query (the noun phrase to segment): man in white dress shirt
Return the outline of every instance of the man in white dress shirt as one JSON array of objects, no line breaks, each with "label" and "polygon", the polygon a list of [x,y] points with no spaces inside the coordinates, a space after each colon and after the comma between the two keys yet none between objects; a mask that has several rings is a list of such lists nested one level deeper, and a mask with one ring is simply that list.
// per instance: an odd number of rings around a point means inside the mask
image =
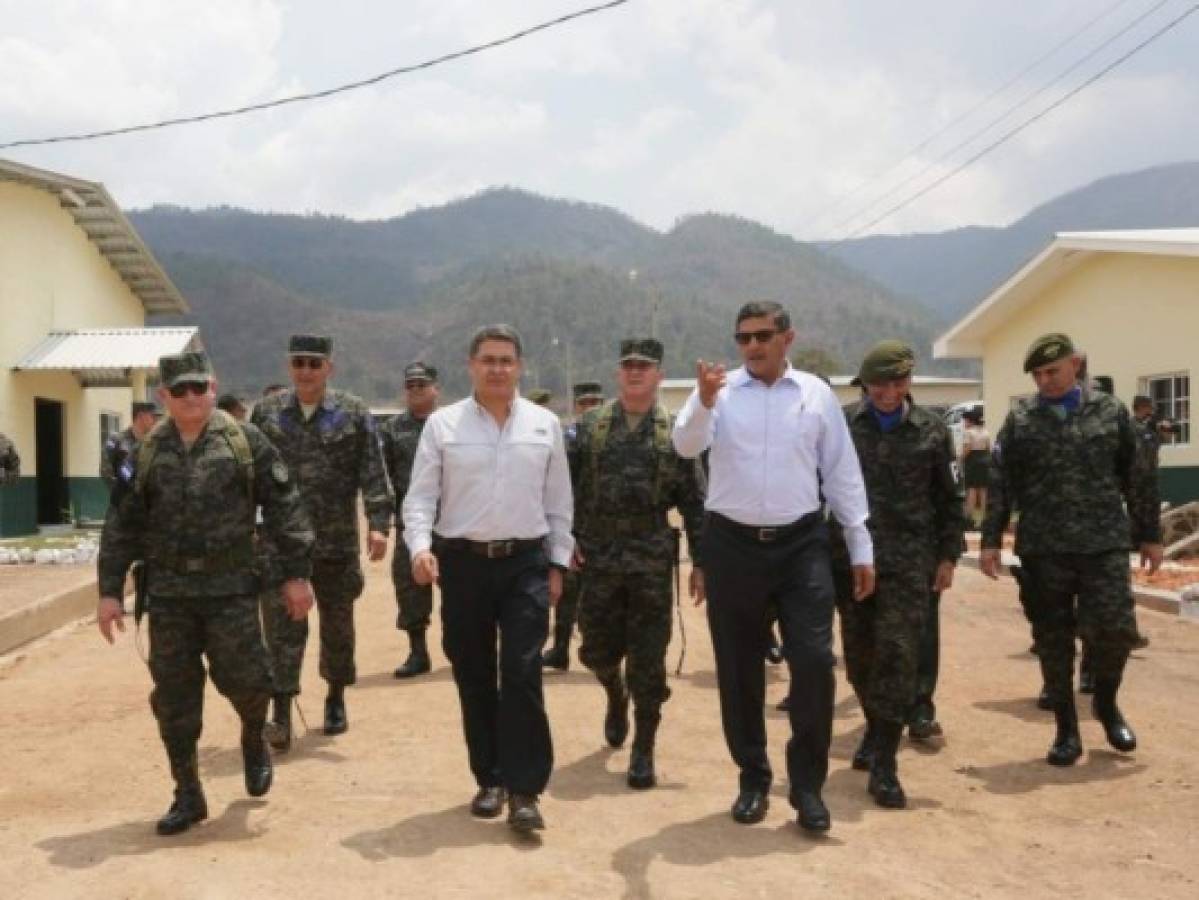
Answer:
[{"label": "man in white dress shirt", "polygon": [[560,423],[553,413],[517,395],[522,366],[520,336],[508,325],[480,328],[471,341],[468,364],[473,395],[430,415],[421,437],[402,513],[416,583],[440,583],[444,649],[458,688],[471,770],[480,788],[471,805],[472,814],[488,819],[499,815],[508,799],[508,824],[521,833],[545,827],[536,801],[547,785],[552,766],[552,744],[542,691],[541,649],[547,637],[549,608],[561,595],[562,575],[572,556],[572,489]]},{"label": "man in white dress shirt", "polygon": [[818,377],[793,369],[786,356],[796,336],[788,315],[777,302],[752,302],[737,313],[735,338],[745,366],[726,373],[724,365],[697,363],[697,386],[676,420],[673,438],[678,453],[690,458],[710,449],[710,468],[703,547],[705,584],[697,599],[706,597],[717,671],[723,730],[731,755],[740,769],[739,794],[731,812],[735,822],[758,823],[766,815],[772,772],[766,750],[764,661],[762,647],[769,602],[776,603],[791,680],[788,702],[792,735],[786,750],[791,802],[803,830],[827,832],[831,819],[820,795],[827,774],[835,687],[832,645],[834,594],[822,497],[843,527],[853,566],[855,597],[860,600],[873,592],[873,548],[866,524],[868,509],[860,466],[843,415],[831,388]]}]

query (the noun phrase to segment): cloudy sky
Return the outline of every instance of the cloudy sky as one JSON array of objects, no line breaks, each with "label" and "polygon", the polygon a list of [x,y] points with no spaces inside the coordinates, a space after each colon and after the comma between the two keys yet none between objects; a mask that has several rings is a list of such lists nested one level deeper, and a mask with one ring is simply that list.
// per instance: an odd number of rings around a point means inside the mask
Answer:
[{"label": "cloudy sky", "polygon": [[[627,5],[488,53],[336,98],[242,118],[86,143],[0,151],[5,157],[103,182],[127,209],[163,202],[385,218],[501,184],[615,206],[660,229],[686,212],[735,212],[800,237],[844,236],[1057,98],[1194,4],[1189,0],[696,0],[635,0]],[[588,4],[589,0],[202,0],[0,0],[0,142],[106,128],[252,103],[350,81],[497,37]],[[1199,17],[1197,13],[1116,71],[958,177],[870,229],[897,232],[1008,222],[1044,200],[1103,175],[1199,157]],[[1063,42],[1067,43],[1000,95],[903,163],[911,148],[981,104],[996,89]],[[1072,73],[988,131],[987,124],[1076,64]],[[1145,19],[1102,51],[1096,48],[1146,12]],[[985,134],[953,154],[951,148],[984,129]]]}]

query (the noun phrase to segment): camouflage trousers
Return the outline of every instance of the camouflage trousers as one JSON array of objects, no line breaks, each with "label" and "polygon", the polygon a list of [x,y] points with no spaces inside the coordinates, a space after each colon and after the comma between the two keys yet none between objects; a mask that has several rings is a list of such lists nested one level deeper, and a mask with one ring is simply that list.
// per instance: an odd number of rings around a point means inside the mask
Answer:
[{"label": "camouflage trousers", "polygon": [[[257,601],[253,596],[152,599],[149,620],[149,667],[154,686],[149,698],[163,742],[173,763],[192,757],[202,730],[202,714],[206,673],[210,674],[218,692],[227,697],[244,722],[255,723],[264,721],[272,687],[269,658],[262,638]],[[207,657],[207,673],[202,658]]]},{"label": "camouflage trousers", "polygon": [[417,585],[413,579],[410,555],[401,532],[397,537],[392,563],[392,578],[398,607],[397,628],[404,631],[426,631],[430,625],[433,603],[433,590],[431,585]]},{"label": "camouflage trousers", "polygon": [[632,572],[588,570],[579,600],[578,621],[582,637],[578,658],[603,681],[619,674],[621,663],[625,662],[625,676],[636,710],[656,711],[669,695],[666,679],[665,655],[671,637],[673,598],[670,567],[656,572]]},{"label": "camouflage trousers", "polygon": [[[339,558],[314,558],[312,564],[312,582],[319,616],[320,652],[319,672],[322,678],[331,685],[348,685],[356,682],[355,650],[354,602],[361,594],[365,583],[358,557]],[[300,673],[309,630],[307,618],[297,622],[290,618],[280,593],[276,590],[263,595],[266,610],[264,620],[274,674],[276,693],[296,694],[300,693]]]},{"label": "camouflage trousers", "polygon": [[1076,635],[1089,649],[1092,671],[1097,682],[1112,681],[1119,683],[1128,657],[1137,637],[1127,551],[1119,550],[1096,554],[1051,554],[1022,556],[1023,580],[1022,600],[1030,620],[1046,689],[1053,702],[1063,702],[1073,698],[1073,675]]},{"label": "camouflage trousers", "polygon": [[911,571],[878,573],[874,594],[859,602],[853,601],[851,585],[838,578],[837,605],[840,616],[842,642],[848,678],[867,717],[873,720],[898,724],[905,723],[916,698],[921,641],[929,610],[930,574],[921,568]]}]

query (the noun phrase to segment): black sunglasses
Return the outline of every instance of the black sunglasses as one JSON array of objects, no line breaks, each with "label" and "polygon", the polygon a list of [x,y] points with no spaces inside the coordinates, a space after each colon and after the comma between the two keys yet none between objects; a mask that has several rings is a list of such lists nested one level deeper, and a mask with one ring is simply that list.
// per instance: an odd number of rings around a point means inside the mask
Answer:
[{"label": "black sunglasses", "polygon": [[180,399],[189,394],[197,395],[197,396],[205,394],[209,388],[209,382],[189,382],[178,383],[168,388],[169,394],[176,399]]},{"label": "black sunglasses", "polygon": [[404,385],[406,389],[414,389],[423,388],[431,386],[431,382],[420,380],[408,381]]},{"label": "black sunglasses", "polygon": [[296,356],[291,358],[291,367],[299,369],[307,367],[308,369],[315,370],[321,369],[324,363],[324,359],[317,357],[308,357]]},{"label": "black sunglasses", "polygon": [[772,338],[780,333],[777,329],[766,329],[750,332],[735,332],[734,339],[739,346],[747,346],[753,341],[763,344],[768,343]]}]

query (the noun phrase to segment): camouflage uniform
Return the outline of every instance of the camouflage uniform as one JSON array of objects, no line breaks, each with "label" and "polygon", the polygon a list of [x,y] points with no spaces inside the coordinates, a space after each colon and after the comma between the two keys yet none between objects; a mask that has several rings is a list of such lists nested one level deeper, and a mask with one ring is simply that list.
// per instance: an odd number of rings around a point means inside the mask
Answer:
[{"label": "camouflage uniform", "polygon": [[[276,449],[253,426],[241,426],[217,410],[193,446],[186,449],[173,422],[166,420],[155,427],[153,452],[143,473],[127,469],[118,483],[104,525],[98,562],[100,596],[121,598],[128,570],[135,560],[146,560],[150,611],[150,671],[155,686],[149,699],[178,784],[196,782],[196,745],[201,731],[205,670],[200,657],[205,655],[214,684],[232,703],[244,723],[262,728],[272,687],[270,664],[260,630],[256,597],[258,579],[253,548],[256,506],[262,506],[265,529],[277,551],[280,568],[286,578],[308,577],[313,534],[295,486]],[[252,471],[237,459],[229,433],[241,427],[253,458]]]},{"label": "camouflage uniform", "polygon": [[433,594],[431,585],[417,585],[413,579],[410,555],[403,541],[401,507],[408,488],[416,451],[426,420],[417,418],[406,410],[379,428],[385,463],[395,497],[395,519],[398,532],[392,562],[392,576],[398,607],[397,628],[408,632],[417,631],[424,632],[429,626],[432,612]]},{"label": "camouflage uniform", "polygon": [[105,441],[101,452],[99,473],[111,493],[117,482],[117,474],[123,465],[127,463],[132,466],[139,440],[131,427],[111,436]]},{"label": "camouflage uniform", "polygon": [[1138,465],[1138,443],[1129,412],[1116,397],[1083,389],[1078,409],[1070,413],[1036,399],[1024,400],[1008,414],[993,449],[990,495],[982,542],[983,549],[999,549],[1014,506],[1020,507],[1015,549],[1024,570],[1028,610],[1049,698],[1055,703],[1071,702],[1075,631],[1092,650],[1095,680],[1118,683],[1136,636],[1128,559],[1129,543],[1160,542],[1156,477],[1149,467]]},{"label": "camouflage uniform", "polygon": [[[631,432],[619,401],[613,401],[582,416],[569,457],[575,490],[575,529],[587,573],[579,603],[579,622],[582,638],[579,658],[607,686],[620,682],[620,665],[626,659],[627,680],[640,726],[644,720],[658,721],[661,703],[668,697],[664,657],[671,633],[672,599],[671,570],[677,559],[677,534],[667,522],[667,511],[673,507],[682,513],[694,566],[702,566],[697,556],[703,512],[703,499],[691,460],[680,459],[669,439],[659,443],[658,431],[669,436],[673,418],[658,405]],[[596,430],[603,417],[611,417],[611,427],[601,449],[595,445]]]},{"label": "camouflage uniform", "polygon": [[[316,534],[311,576],[320,616],[320,675],[332,686],[343,686],[355,683],[353,601],[361,594],[365,581],[360,564],[357,497],[362,493],[370,529],[387,535],[395,506],[374,421],[365,403],[354,395],[330,388],[307,421],[294,390],[285,390],[258,402],[251,419],[277,448],[292,471]],[[307,620],[296,622],[287,616],[281,600],[276,595],[268,629],[274,664],[277,694],[299,693],[301,664],[308,634]]]},{"label": "camouflage uniform", "polygon": [[[837,540],[837,599],[848,676],[869,721],[903,724],[916,697],[920,640],[930,608],[928,596],[936,568],[941,561],[955,562],[961,555],[964,521],[961,484],[957,477],[952,439],[943,421],[918,405],[907,406],[900,424],[887,433],[881,429],[867,400],[846,407],[846,417],[862,468],[871,514],[868,523],[875,550],[876,585],[874,594],[859,603],[853,599],[852,577],[842,540]],[[840,528],[833,522],[833,531],[839,538]]]},{"label": "camouflage uniform", "polygon": [[20,475],[20,458],[13,442],[4,435],[0,433],[0,487],[15,485]]}]

